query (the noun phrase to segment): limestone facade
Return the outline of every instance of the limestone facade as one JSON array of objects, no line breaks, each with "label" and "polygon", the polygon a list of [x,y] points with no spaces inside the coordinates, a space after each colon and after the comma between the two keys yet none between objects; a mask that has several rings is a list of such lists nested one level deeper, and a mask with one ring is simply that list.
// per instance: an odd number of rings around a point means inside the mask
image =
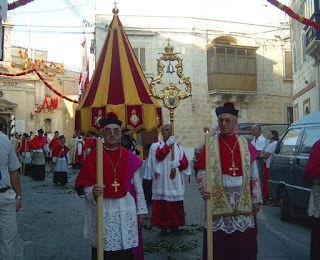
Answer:
[{"label": "limestone facade", "polygon": [[[320,38],[313,33],[315,29],[311,27],[306,26],[295,20],[290,21],[291,40],[293,61],[293,89],[292,94],[293,98],[294,118],[296,120],[303,116],[312,112],[319,111],[320,107],[320,98],[319,77],[320,79],[319,62],[320,53],[319,42]],[[319,5],[318,1],[312,1],[292,0],[290,3],[290,7],[297,13],[307,18],[311,18],[319,9]]]},{"label": "limestone facade", "polygon": [[[157,75],[157,60],[168,44],[168,38],[170,38],[170,44],[183,60],[184,75],[190,77],[192,85],[192,97],[181,101],[180,105],[175,111],[175,137],[187,148],[190,156],[194,148],[204,140],[203,127],[209,127],[213,129],[217,126],[215,112],[215,108],[227,101],[232,101],[239,110],[239,122],[249,122],[287,124],[292,122],[292,88],[290,34],[288,24],[288,18],[280,11],[268,4],[264,7],[254,4],[244,7],[247,3],[232,2],[244,9],[231,8],[222,2],[200,0],[200,1],[183,2],[183,14],[179,13],[178,3],[170,1],[164,1],[156,8],[145,1],[143,11],[127,2],[125,6],[118,5],[120,19],[141,64],[141,59],[148,82]],[[231,42],[237,48],[242,46],[256,50],[255,70],[253,74],[256,82],[254,89],[249,88],[237,89],[237,83],[234,89],[226,87],[221,88],[217,84],[210,87],[208,60],[208,51],[219,37],[229,38]],[[97,60],[108,30],[108,26],[113,16],[111,10],[115,6],[106,4],[102,0],[97,2],[97,7],[95,35],[95,52]],[[175,73],[163,76],[163,84],[159,86],[159,91],[170,81],[184,91],[184,85],[178,85]],[[169,123],[169,111],[163,107],[164,122]],[[235,75],[233,80],[237,81],[239,75]],[[240,83],[246,87],[246,82]],[[140,51],[144,52],[142,57]]]},{"label": "limestone facade", "polygon": [[[9,135],[17,132],[20,134],[31,131],[37,134],[37,130],[41,128],[51,136],[57,130],[68,138],[71,137],[74,131],[74,113],[76,105],[61,98],[44,85],[35,73],[31,73],[23,76],[10,76],[0,75],[0,120],[4,122],[6,126],[5,132]],[[5,36],[4,61],[0,62],[0,72],[14,74],[20,73],[24,71],[25,61],[25,48],[11,45],[10,41],[11,29],[11,25],[5,25]],[[71,71],[64,70],[56,76],[49,76],[44,73],[38,68],[45,80],[56,90],[62,94],[73,99],[77,99],[79,73]],[[32,49],[29,53],[29,60],[43,60],[48,67],[51,63],[47,61],[47,51]],[[57,69],[51,68],[43,68],[47,73],[51,74],[57,72]],[[46,98],[50,107],[45,106],[41,112],[35,112],[40,110]],[[50,101],[56,102],[56,108],[51,107]],[[25,71],[31,69],[29,64]],[[59,66],[62,64],[55,64]]]}]

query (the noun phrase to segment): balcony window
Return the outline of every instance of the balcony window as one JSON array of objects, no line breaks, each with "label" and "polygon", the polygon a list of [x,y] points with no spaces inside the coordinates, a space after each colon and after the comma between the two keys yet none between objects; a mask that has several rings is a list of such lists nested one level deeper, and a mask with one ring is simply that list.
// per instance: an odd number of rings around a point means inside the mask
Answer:
[{"label": "balcony window", "polygon": [[208,50],[208,74],[217,72],[220,73],[247,74],[256,74],[256,51],[236,46],[216,46]]}]

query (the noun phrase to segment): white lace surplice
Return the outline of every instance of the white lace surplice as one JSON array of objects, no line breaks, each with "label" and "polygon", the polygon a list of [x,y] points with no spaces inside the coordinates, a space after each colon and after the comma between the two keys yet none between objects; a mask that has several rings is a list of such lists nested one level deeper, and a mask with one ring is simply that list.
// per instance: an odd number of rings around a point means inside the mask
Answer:
[{"label": "white lace surplice", "polygon": [[[230,234],[236,231],[244,232],[248,228],[254,228],[254,220],[253,216],[239,215],[234,216],[226,217],[221,217],[213,218],[213,231],[221,230],[228,234]],[[242,181],[242,176],[236,177],[225,174],[223,174],[223,184],[226,195],[234,210],[237,206],[241,194],[243,179]],[[206,174],[205,170],[198,170],[198,185],[200,190],[205,187],[205,180]],[[253,195],[253,197],[258,197],[258,199],[252,198],[252,203],[261,203],[261,190],[259,185],[258,190],[253,190],[251,194],[259,193],[258,196]],[[258,179],[258,173],[253,170],[253,167],[251,167],[251,179]],[[206,211],[204,208],[204,224],[206,228]]]},{"label": "white lace surplice", "polygon": [[[103,213],[104,217],[103,221],[104,227],[104,251],[112,251],[123,250],[133,248],[138,246],[138,230],[137,215],[148,213],[140,177],[139,175],[139,171],[136,171],[132,180],[135,188],[137,199],[137,206],[134,199],[129,192],[122,198],[103,198],[103,204],[104,208]],[[85,200],[86,207],[85,218],[84,237],[89,238],[91,241],[92,246],[97,247],[97,210],[96,203],[93,197],[92,192],[93,186],[86,186],[84,189],[86,197]]]},{"label": "white lace surplice", "polygon": [[313,216],[317,218],[320,218],[320,177],[318,177],[313,180],[313,182],[311,188],[309,202],[308,214],[309,216]]}]

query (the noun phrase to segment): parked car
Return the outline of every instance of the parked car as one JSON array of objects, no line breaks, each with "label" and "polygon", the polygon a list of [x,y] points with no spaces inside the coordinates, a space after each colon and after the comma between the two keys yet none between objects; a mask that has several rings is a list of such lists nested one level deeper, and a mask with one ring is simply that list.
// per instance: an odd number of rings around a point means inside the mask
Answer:
[{"label": "parked car", "polygon": [[270,176],[268,183],[269,192],[270,196],[278,202],[280,206],[280,219],[284,221],[289,221],[292,214],[298,212],[306,213],[308,206],[310,192],[310,188],[304,182],[305,167],[309,157],[310,152],[314,143],[320,138],[320,111],[305,116],[292,124],[284,134],[278,143],[274,154],[271,161],[269,174]]}]

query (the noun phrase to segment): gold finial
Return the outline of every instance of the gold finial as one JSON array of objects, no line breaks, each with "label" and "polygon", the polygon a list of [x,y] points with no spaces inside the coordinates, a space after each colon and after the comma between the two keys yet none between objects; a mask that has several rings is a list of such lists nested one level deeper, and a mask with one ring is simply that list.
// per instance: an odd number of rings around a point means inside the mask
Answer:
[{"label": "gold finial", "polygon": [[173,53],[173,48],[170,44],[170,38],[168,38],[168,44],[165,48],[165,52],[166,54]]},{"label": "gold finial", "polygon": [[116,5],[118,4],[115,2],[114,3],[115,6],[112,11],[114,15],[118,15],[119,11],[119,10]]}]

